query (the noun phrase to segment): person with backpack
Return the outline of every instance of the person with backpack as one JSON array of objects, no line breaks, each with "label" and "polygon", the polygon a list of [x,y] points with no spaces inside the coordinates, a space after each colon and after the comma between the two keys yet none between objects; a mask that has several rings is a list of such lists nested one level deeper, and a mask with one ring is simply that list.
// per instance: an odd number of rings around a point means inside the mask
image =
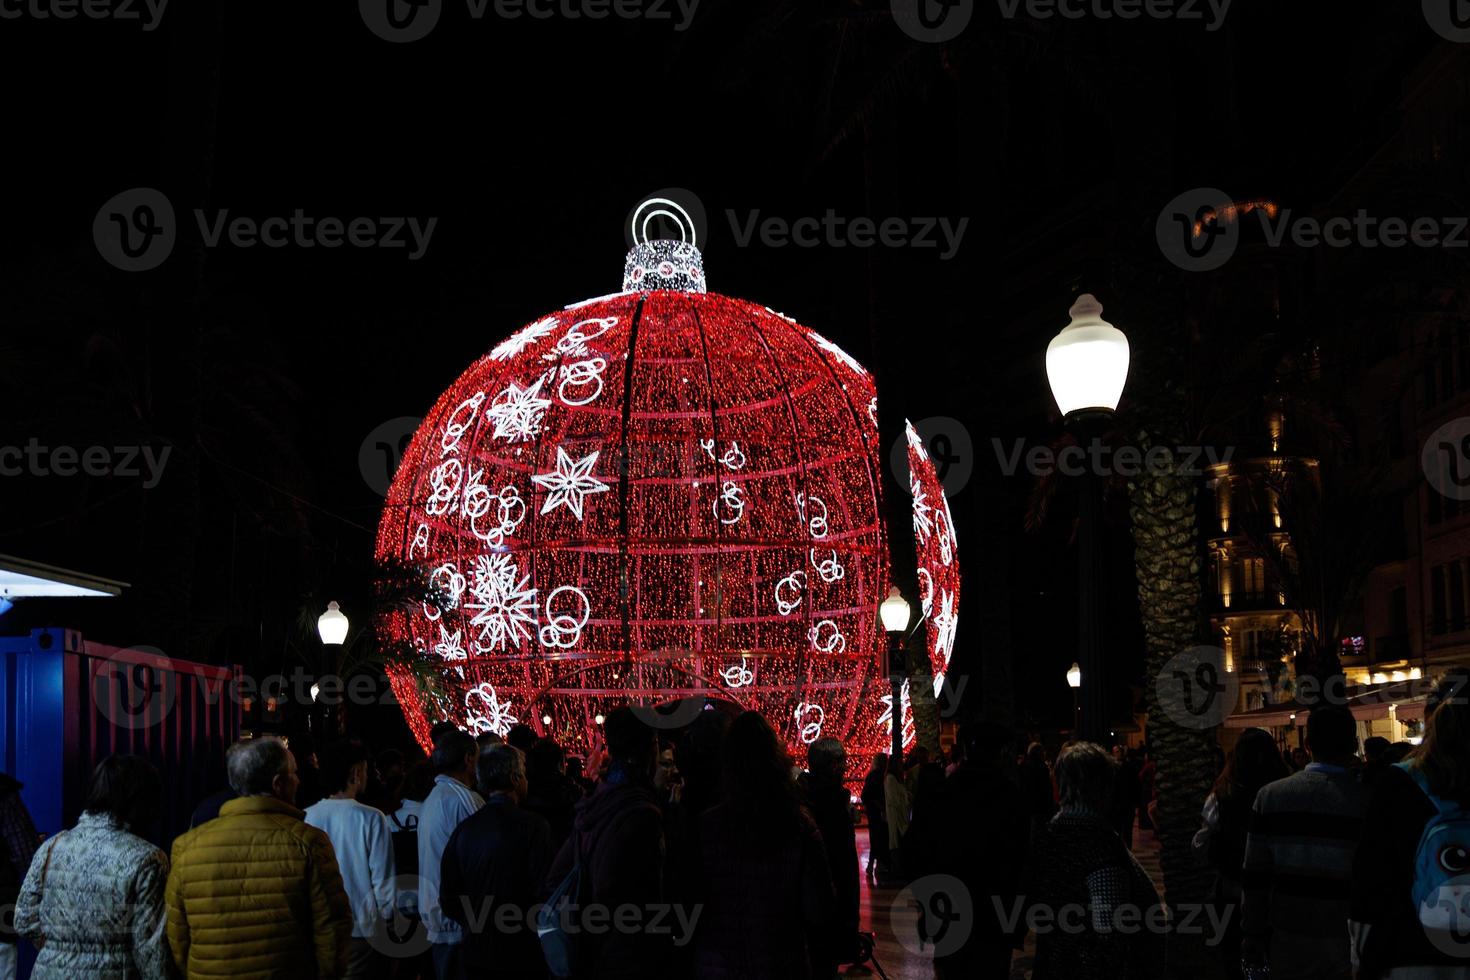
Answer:
[{"label": "person with backpack", "polygon": [[1454,667],[1426,698],[1424,742],[1403,762],[1386,768],[1375,782],[1354,864],[1351,888],[1351,926],[1360,979],[1367,980],[1461,980],[1470,974],[1470,667]]},{"label": "person with backpack", "polygon": [[374,940],[395,911],[395,873],[389,820],[382,811],[357,801],[368,782],[368,751],[358,739],[343,739],[326,746],[321,758],[322,790],[328,795],[304,809],[306,823],[323,831],[331,841],[353,916],[346,978],[385,976],[388,964],[383,953],[374,947]]},{"label": "person with backpack", "polygon": [[[20,795],[22,784],[6,773],[0,773],[0,841],[4,842],[0,855],[0,907],[13,908],[18,897],[20,884],[28,869],[40,839],[30,815]],[[0,917],[0,980],[14,980],[18,967],[17,935],[5,917]]]},{"label": "person with backpack", "polygon": [[590,906],[605,924],[621,906],[630,905],[643,911],[663,903],[664,852],[663,815],[651,780],[658,747],[656,734],[631,707],[623,706],[608,713],[602,726],[606,745],[606,769],[592,794],[577,805],[572,834],[559,851],[546,880],[552,892],[546,912],[550,919],[538,926],[553,975],[638,980],[668,972],[670,937],[644,929],[582,929],[578,926],[553,925],[562,915],[563,898],[585,918]]},{"label": "person with backpack", "polygon": [[466,977],[514,980],[540,980],[547,974],[534,922],[529,917],[553,856],[552,831],[547,819],[523,807],[528,788],[524,755],[509,744],[498,744],[482,752],[477,763],[478,782],[486,805],[459,824],[446,845],[441,864],[441,904],[444,914],[459,923],[463,931],[464,969]]},{"label": "person with backpack", "polygon": [[1254,968],[1268,966],[1273,980],[1328,978],[1347,980],[1352,975],[1347,927],[1349,885],[1367,804],[1367,791],[1355,769],[1357,744],[1356,721],[1348,708],[1338,703],[1314,706],[1307,723],[1307,742],[1313,760],[1300,771],[1258,789],[1247,835],[1242,877],[1242,963]]},{"label": "person with backpack", "polygon": [[397,946],[389,953],[397,962],[392,976],[400,980],[435,977],[431,951],[424,950],[414,955],[408,946],[424,927],[419,909],[418,888],[419,875],[418,828],[420,811],[434,784],[434,774],[429,761],[421,758],[407,766],[399,791],[384,802],[385,809],[391,807],[388,817],[395,870],[395,914],[390,922],[387,939]]},{"label": "person with backpack", "polygon": [[139,835],[150,832],[162,798],[162,780],[155,766],[139,756],[110,756],[97,765],[78,825],[51,838],[36,853],[23,883],[15,913],[16,930],[40,950],[31,975],[36,980],[69,980],[76,977],[122,977],[165,980],[172,972],[165,932],[165,885],[169,870],[168,857]]}]

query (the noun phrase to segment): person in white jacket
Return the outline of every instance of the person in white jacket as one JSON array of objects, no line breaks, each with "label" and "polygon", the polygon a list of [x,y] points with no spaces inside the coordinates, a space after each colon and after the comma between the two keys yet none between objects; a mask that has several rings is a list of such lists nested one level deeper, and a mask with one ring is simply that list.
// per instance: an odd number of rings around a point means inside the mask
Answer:
[{"label": "person in white jacket", "polygon": [[369,755],[362,743],[354,739],[345,739],[328,746],[321,757],[321,776],[326,797],[305,809],[305,822],[325,832],[332,844],[354,919],[349,948],[347,978],[385,976],[388,964],[384,952],[373,944],[373,937],[382,933],[383,924],[394,915],[395,869],[391,826],[384,812],[356,801],[367,784]]},{"label": "person in white jacket", "polygon": [[31,975],[36,980],[71,980],[78,977],[165,978],[171,976],[171,959],[165,936],[165,885],[169,870],[168,855],[132,832],[147,826],[158,811],[163,781],[151,763],[138,756],[110,756],[97,765],[81,817],[74,829],[60,832],[37,849],[21,888],[15,912],[15,930],[40,950]]},{"label": "person in white jacket", "polygon": [[417,832],[419,868],[419,907],[430,943],[436,977],[440,980],[456,980],[464,974],[461,952],[463,933],[457,922],[445,915],[440,905],[441,861],[447,842],[460,822],[484,806],[484,800],[474,789],[479,748],[474,738],[462,730],[453,729],[440,734],[435,743],[430,763],[436,773],[434,786],[421,807]]}]

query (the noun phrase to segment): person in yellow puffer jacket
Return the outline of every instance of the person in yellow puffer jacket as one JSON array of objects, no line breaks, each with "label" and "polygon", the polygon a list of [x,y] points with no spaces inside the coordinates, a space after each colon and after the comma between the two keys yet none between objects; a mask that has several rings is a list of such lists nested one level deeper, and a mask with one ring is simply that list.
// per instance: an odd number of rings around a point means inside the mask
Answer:
[{"label": "person in yellow puffer jacket", "polygon": [[295,761],[283,740],[267,737],[233,744],[226,756],[229,781],[239,797],[224,804],[219,816],[180,836],[172,847],[172,868],[166,886],[167,936],[175,963],[187,978],[343,977],[353,920],[333,849],[325,833],[305,823],[294,802],[298,781]]}]

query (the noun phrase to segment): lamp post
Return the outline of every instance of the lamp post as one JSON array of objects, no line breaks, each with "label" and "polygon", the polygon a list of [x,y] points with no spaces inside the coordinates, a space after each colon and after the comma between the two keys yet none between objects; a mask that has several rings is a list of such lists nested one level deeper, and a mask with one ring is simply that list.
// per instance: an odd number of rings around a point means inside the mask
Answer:
[{"label": "lamp post", "polygon": [[880,619],[888,635],[887,660],[887,670],[891,686],[891,720],[890,724],[892,740],[891,757],[901,768],[903,757],[903,721],[902,690],[907,673],[903,643],[903,634],[907,628],[911,612],[909,605],[896,586],[891,586],[888,596],[880,605]]},{"label": "lamp post", "polygon": [[1074,733],[1077,729],[1079,712],[1078,691],[1081,686],[1082,674],[1079,664],[1075,661],[1066,673],[1066,679],[1071,692],[1073,708],[1072,726]]},{"label": "lamp post", "polygon": [[[1076,440],[1090,459],[1089,444],[1101,435],[1115,413],[1128,374],[1129,348],[1125,334],[1101,318],[1102,305],[1090,294],[1082,294],[1069,310],[1071,322],[1050,342],[1046,355],[1047,374],[1054,398]],[[1086,464],[1079,478],[1078,544],[1079,554],[1079,622],[1078,645],[1079,683],[1084,675],[1088,684],[1081,688],[1080,737],[1100,743],[1106,727],[1099,592],[1102,553],[1099,540],[1102,500],[1102,475]]]}]

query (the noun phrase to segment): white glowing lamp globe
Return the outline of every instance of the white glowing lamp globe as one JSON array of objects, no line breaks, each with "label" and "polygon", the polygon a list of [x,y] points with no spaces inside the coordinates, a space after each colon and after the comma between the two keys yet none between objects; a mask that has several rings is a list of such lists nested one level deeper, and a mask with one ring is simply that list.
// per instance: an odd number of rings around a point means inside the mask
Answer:
[{"label": "white glowing lamp globe", "polygon": [[1067,684],[1074,689],[1080,688],[1081,684],[1081,668],[1075,661],[1066,674]]},{"label": "white glowing lamp globe", "polygon": [[910,607],[896,586],[890,588],[888,596],[880,605],[880,618],[886,631],[890,633],[900,633],[906,629],[910,618]]},{"label": "white glowing lamp globe", "polygon": [[349,619],[340,611],[339,604],[335,601],[330,601],[326,610],[318,619],[318,628],[323,645],[340,645],[344,643],[348,631]]},{"label": "white glowing lamp globe", "polygon": [[1071,321],[1049,344],[1046,357],[1047,374],[1056,403],[1064,416],[1087,410],[1116,411],[1127,377],[1130,359],[1129,344],[1123,332],[1101,318],[1102,305],[1090,294],[1082,294],[1069,310]]}]

